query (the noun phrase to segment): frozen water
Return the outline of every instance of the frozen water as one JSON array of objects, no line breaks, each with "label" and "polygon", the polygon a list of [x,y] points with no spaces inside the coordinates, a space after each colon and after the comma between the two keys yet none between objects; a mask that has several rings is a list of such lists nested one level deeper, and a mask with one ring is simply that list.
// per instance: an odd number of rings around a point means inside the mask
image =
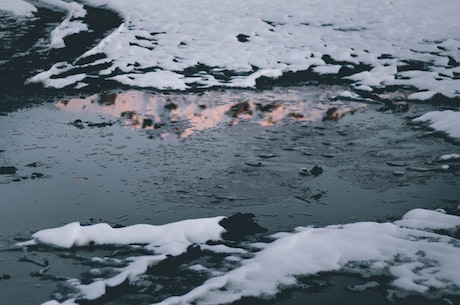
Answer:
[{"label": "frozen water", "polygon": [[[65,86],[80,88],[99,80],[113,80],[126,86],[182,90],[194,87],[255,87],[261,78],[276,79],[293,72],[306,71],[313,74],[351,81],[356,90],[371,91],[393,85],[416,88],[410,99],[426,100],[438,93],[453,99],[459,96],[460,49],[459,19],[460,1],[448,0],[440,2],[411,0],[407,1],[364,1],[354,0],[345,2],[336,0],[318,1],[305,0],[262,2],[256,0],[217,2],[208,0],[155,2],[144,0],[83,0],[79,3],[56,0],[33,1],[36,6],[52,7],[66,12],[66,17],[49,35],[49,48],[64,48],[64,38],[70,35],[94,30],[83,19],[86,12],[81,3],[85,4],[88,11],[92,7],[109,8],[119,13],[123,21],[116,29],[93,42],[75,58],[63,62],[52,62],[48,68],[30,78],[28,82],[38,82],[47,87],[61,88]],[[0,8],[6,10],[34,12],[25,1],[16,1],[14,6],[10,1],[1,1]]]},{"label": "frozen water", "polygon": [[[401,220],[390,223],[362,222],[322,227],[299,227],[293,232],[281,232],[270,236],[275,240],[268,243],[257,243],[249,247],[252,254],[251,258],[238,259],[239,255],[247,256],[249,252],[241,248],[231,248],[222,244],[206,245],[206,240],[220,240],[225,229],[219,225],[223,217],[189,220],[160,226],[138,225],[115,229],[104,223],[83,227],[76,223],[35,233],[31,241],[19,244],[23,246],[38,244],[60,247],[113,244],[145,244],[154,254],[127,258],[127,267],[118,269],[118,274],[108,279],[99,278],[89,284],[81,284],[79,280],[70,281],[80,292],[77,299],[93,300],[105,295],[107,287],[115,287],[127,280],[131,282],[146,272],[149,266],[155,265],[166,259],[168,255],[178,255],[186,251],[187,246],[194,244],[200,246],[203,250],[229,254],[229,261],[238,265],[233,269],[223,272],[197,264],[190,265],[187,269],[199,272],[206,271],[211,277],[203,283],[182,296],[171,296],[157,304],[227,304],[246,296],[267,297],[276,295],[280,290],[298,285],[297,276],[306,276],[326,272],[352,273],[366,277],[379,275],[390,276],[388,294],[392,296],[420,295],[437,298],[447,295],[458,295],[460,291],[460,268],[458,240],[450,236],[433,232],[438,229],[457,230],[460,226],[460,217],[446,214],[442,211],[415,209],[404,215]],[[75,296],[63,302],[49,301],[45,305],[78,304]],[[353,289],[357,291],[379,286],[375,281]]]}]

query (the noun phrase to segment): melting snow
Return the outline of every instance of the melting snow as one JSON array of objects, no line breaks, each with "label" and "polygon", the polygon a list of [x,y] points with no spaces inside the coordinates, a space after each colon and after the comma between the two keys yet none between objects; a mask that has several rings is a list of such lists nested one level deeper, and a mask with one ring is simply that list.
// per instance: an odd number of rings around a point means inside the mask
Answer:
[{"label": "melting snow", "polygon": [[[90,43],[88,50],[65,65],[55,63],[39,76],[32,77],[29,81],[42,83],[46,86],[60,88],[64,85],[80,88],[82,78],[65,78],[86,69],[85,84],[95,79],[110,79],[129,86],[183,90],[196,86],[254,87],[260,77],[277,78],[288,72],[309,71],[313,73],[346,78],[351,81],[356,89],[369,91],[386,86],[413,86],[418,91],[411,95],[411,99],[428,99],[438,93],[453,99],[459,96],[460,81],[457,76],[460,72],[458,17],[460,2],[456,0],[437,2],[426,0],[389,1],[374,0],[368,1],[352,0],[345,2],[337,0],[315,1],[300,0],[265,2],[254,0],[217,2],[208,0],[175,0],[164,2],[145,0],[83,0],[84,5],[109,8],[119,13],[123,20],[119,27],[98,42]],[[33,4],[50,6],[67,12],[67,17],[50,34],[50,49],[63,47],[63,37],[82,31],[92,31],[89,24],[84,24],[82,18],[87,13],[80,3],[57,0],[41,0]],[[0,9],[30,13],[35,9],[23,1],[7,1],[1,0]],[[91,59],[94,54],[103,55],[103,59]],[[96,70],[102,60],[105,64],[103,70]]]},{"label": "melting snow", "polygon": [[[205,271],[211,277],[202,284],[183,295],[166,298],[158,304],[226,304],[246,296],[263,297],[274,296],[283,288],[297,286],[296,276],[314,275],[323,272],[344,272],[366,276],[384,275],[390,277],[388,295],[404,296],[410,294],[420,294],[429,297],[439,297],[460,292],[460,247],[457,239],[433,231],[438,229],[453,230],[460,228],[460,217],[446,214],[441,211],[415,209],[404,215],[401,220],[390,223],[362,222],[322,227],[299,227],[293,232],[284,232],[273,235],[274,242],[256,243],[251,247],[252,257],[238,260],[239,254],[247,257],[248,251],[241,249],[234,249],[223,245],[205,246],[206,240],[218,240],[225,229],[218,224],[223,217],[189,220],[160,226],[138,225],[116,229],[104,224],[84,226],[74,223],[58,228],[44,230],[33,234],[33,240],[18,245],[44,244],[57,247],[71,247],[92,244],[147,244],[146,248],[154,252],[150,255],[127,258],[128,266],[118,269],[118,274],[108,279],[99,279],[92,283],[83,286],[78,280],[71,281],[80,292],[78,299],[96,299],[104,295],[107,287],[114,287],[127,280],[131,282],[146,272],[147,268],[166,259],[167,255],[178,255],[186,251],[187,245],[196,244],[208,251],[227,253],[230,261],[237,265],[233,270],[222,272],[195,264],[189,265],[188,270]],[[77,298],[73,297],[63,302],[49,301],[46,305],[77,304]],[[375,281],[362,286],[349,288],[357,291],[379,286]]]},{"label": "melting snow", "polygon": [[450,136],[456,138],[460,138],[460,112],[449,110],[444,111],[435,111],[429,112],[413,120],[413,121],[418,122],[429,122],[429,126],[435,130],[447,133]]}]

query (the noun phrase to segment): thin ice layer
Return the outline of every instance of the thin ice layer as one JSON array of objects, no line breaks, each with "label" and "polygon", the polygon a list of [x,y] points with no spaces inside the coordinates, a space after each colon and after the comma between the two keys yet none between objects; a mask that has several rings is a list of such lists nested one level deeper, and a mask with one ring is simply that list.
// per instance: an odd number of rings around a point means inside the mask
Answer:
[{"label": "thin ice layer", "polygon": [[[89,5],[100,7],[104,5],[118,12],[125,20],[120,26],[85,53],[80,58],[65,65],[55,64],[47,71],[42,72],[42,77],[32,77],[31,82],[42,82],[45,86],[61,88],[62,83],[58,80],[82,68],[96,67],[97,63],[91,61],[91,56],[103,54],[107,65],[101,70],[87,72],[85,83],[90,83],[94,79],[110,79],[129,86],[183,90],[195,86],[254,87],[261,76],[275,79],[288,72],[309,71],[352,81],[358,90],[371,90],[388,86],[413,86],[418,92],[410,97],[416,99],[429,99],[437,92],[451,98],[459,96],[460,81],[457,76],[460,72],[458,17],[460,2],[453,0],[447,0],[440,3],[427,0],[391,1],[374,0],[365,2],[358,0],[344,2],[339,0],[315,1],[300,0],[263,2],[254,0],[219,2],[204,0],[193,1],[175,0],[164,2],[144,0],[84,0]],[[76,81],[67,84],[74,86],[80,84]]]},{"label": "thin ice layer", "polygon": [[460,138],[460,112],[449,110],[444,111],[435,111],[429,112],[413,120],[415,122],[429,122],[429,127],[441,132],[445,132],[447,134],[451,137],[456,138]]},{"label": "thin ice layer", "polygon": [[[58,228],[40,231],[34,234],[34,243],[43,243],[68,247],[76,245],[116,243],[116,244],[139,243],[148,243],[152,245],[197,242],[208,251],[227,252],[235,263],[239,262],[239,266],[229,271],[210,270],[209,274],[221,274],[210,278],[184,295],[167,298],[157,304],[227,304],[248,296],[259,297],[272,297],[285,287],[295,287],[298,283],[296,277],[328,272],[350,273],[365,276],[388,276],[390,280],[388,294],[402,296],[413,294],[435,297],[460,294],[460,260],[460,248],[458,239],[432,232],[438,229],[454,230],[460,228],[460,217],[423,209],[415,209],[403,216],[401,220],[391,223],[362,222],[318,228],[310,227],[300,227],[291,233],[279,233],[272,236],[275,240],[270,243],[256,243],[252,248],[253,258],[238,260],[239,255],[247,256],[247,251],[204,246],[203,242],[208,238],[216,238],[224,229],[217,224],[222,218],[202,219],[171,224],[155,228],[153,235],[146,226],[142,231],[138,226],[129,227],[124,231],[115,231],[104,224],[92,226],[87,228],[72,224]],[[94,282],[86,285],[80,284],[78,280],[74,281],[75,287],[81,291],[80,298],[92,300],[104,295],[107,287],[114,287],[126,280],[132,281],[147,271],[148,267],[165,259],[166,250],[159,254],[129,258],[128,266],[119,269],[118,275],[107,279],[98,279]],[[196,226],[207,230],[199,230],[193,238],[187,238],[186,242],[180,232],[187,228],[187,234],[191,234]],[[78,304],[75,296],[62,303],[50,301],[45,305]],[[159,237],[161,242],[157,241],[159,231],[168,236],[166,240]],[[170,245],[162,249],[171,249]]]}]

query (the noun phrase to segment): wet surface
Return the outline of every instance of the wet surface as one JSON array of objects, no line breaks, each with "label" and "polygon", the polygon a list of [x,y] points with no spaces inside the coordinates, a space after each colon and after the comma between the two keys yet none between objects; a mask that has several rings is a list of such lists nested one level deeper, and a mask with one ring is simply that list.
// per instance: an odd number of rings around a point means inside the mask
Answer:
[{"label": "wet surface", "polygon": [[[443,137],[434,136],[422,126],[411,123],[412,118],[433,109],[430,105],[411,105],[407,109],[379,111],[381,104],[340,98],[343,87],[291,87],[265,91],[211,91],[198,94],[153,94],[142,92],[106,93],[89,97],[66,100],[0,116],[0,144],[0,221],[2,228],[0,235],[0,297],[10,299],[12,304],[38,304],[48,299],[55,290],[58,276],[77,277],[89,267],[78,262],[78,255],[37,251],[32,254],[34,261],[51,261],[52,277],[36,276],[43,267],[34,263],[21,261],[22,253],[18,250],[8,250],[17,239],[29,238],[30,232],[76,221],[84,223],[106,222],[113,225],[127,225],[139,223],[161,224],[190,218],[222,215],[229,216],[238,212],[253,213],[258,223],[270,232],[289,231],[298,226],[335,224],[367,220],[376,221],[393,220],[413,208],[455,208],[460,204],[459,159],[438,162],[440,156],[458,152],[459,146]],[[275,304],[294,304],[293,297]],[[332,112],[340,113],[336,119],[330,119]],[[28,293],[24,296],[23,287],[28,287]]]}]

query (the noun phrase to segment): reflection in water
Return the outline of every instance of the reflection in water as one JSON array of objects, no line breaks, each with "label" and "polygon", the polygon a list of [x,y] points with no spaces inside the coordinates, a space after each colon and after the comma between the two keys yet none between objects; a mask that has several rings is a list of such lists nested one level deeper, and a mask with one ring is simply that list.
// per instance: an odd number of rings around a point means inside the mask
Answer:
[{"label": "reflection in water", "polygon": [[263,92],[247,91],[211,91],[200,93],[150,93],[139,91],[132,91],[120,93],[103,93],[84,98],[69,99],[57,103],[58,109],[76,112],[90,112],[109,117],[127,127],[145,131],[150,138],[171,139],[182,139],[191,135],[195,132],[221,125],[231,126],[244,122],[250,122],[265,126],[287,123],[292,121],[309,122],[323,119],[331,107],[342,113],[352,112],[364,105],[348,101],[343,102],[336,98],[337,92],[325,92],[319,89],[312,91],[301,88],[285,88],[278,91]]}]

